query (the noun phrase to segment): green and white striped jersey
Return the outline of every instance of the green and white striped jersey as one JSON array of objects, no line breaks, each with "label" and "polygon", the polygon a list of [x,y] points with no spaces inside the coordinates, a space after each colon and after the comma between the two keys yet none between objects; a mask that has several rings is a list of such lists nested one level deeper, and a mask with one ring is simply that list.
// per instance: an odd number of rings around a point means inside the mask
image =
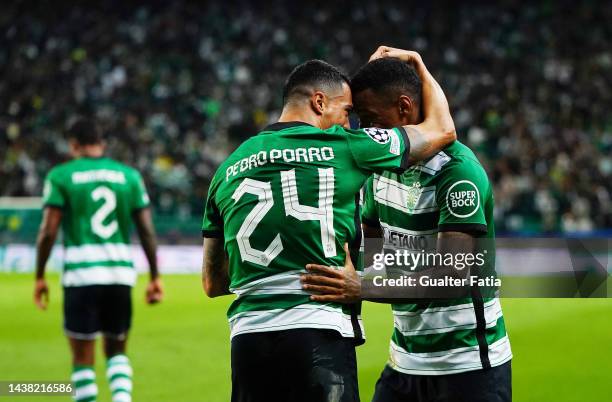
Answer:
[{"label": "green and white striped jersey", "polygon": [[62,228],[64,236],[64,269],[62,281],[64,287],[116,284],[133,286],[136,279],[136,272],[133,265],[130,247],[129,232],[133,211],[149,206],[149,199],[140,174],[134,169],[108,158],[79,158],[54,167],[48,174],[44,182],[43,201],[45,207],[55,207],[63,209]]},{"label": "green and white striped jersey", "polygon": [[[481,276],[495,275],[493,205],[493,193],[486,173],[472,151],[457,141],[426,161],[416,164],[400,175],[392,173],[375,174],[366,185],[362,218],[364,223],[376,227],[380,224],[384,234],[384,248],[390,250],[408,250],[415,253],[435,251],[438,231],[469,232],[486,239],[488,255]],[[473,297],[468,299],[410,304],[393,304],[394,330],[390,344],[390,366],[400,372],[418,375],[436,375],[451,374],[500,365],[511,359],[512,355],[499,300],[495,297]]]},{"label": "green and white striped jersey", "polygon": [[208,237],[222,237],[229,260],[230,290],[237,295],[228,312],[232,337],[243,333],[303,328],[333,329],[346,337],[361,339],[363,332],[359,316],[359,306],[312,302],[300,286],[300,275],[308,262],[343,267],[344,261],[343,243],[348,242],[353,260],[358,262],[361,237],[359,206],[359,191],[371,173],[392,169],[403,172],[407,165],[409,148],[407,136],[403,128],[388,130],[376,129],[350,130],[337,126],[324,130],[299,122],[273,124],[243,143],[219,168],[210,185],[203,222],[203,236]]}]

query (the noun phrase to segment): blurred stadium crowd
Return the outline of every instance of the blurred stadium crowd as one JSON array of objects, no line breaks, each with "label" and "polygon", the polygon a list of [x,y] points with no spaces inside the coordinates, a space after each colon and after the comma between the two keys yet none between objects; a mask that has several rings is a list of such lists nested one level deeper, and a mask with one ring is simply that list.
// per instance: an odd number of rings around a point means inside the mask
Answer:
[{"label": "blurred stadium crowd", "polygon": [[431,5],[383,0],[360,5],[337,2],[229,1],[198,4],[175,1],[132,6],[130,2],[71,6],[64,2],[9,2],[0,15],[0,196],[40,195],[44,176],[50,167],[66,158],[67,145],[61,133],[70,117],[78,113],[94,116],[106,133],[110,155],[142,170],[158,213],[199,221],[208,184],[216,167],[238,143],[278,117],[281,107],[281,86],[293,66],[309,58],[321,58],[342,67],[349,74],[357,70],[379,43],[418,50],[448,95],[460,139],[477,152],[495,185],[497,229],[504,232],[570,232],[612,228],[612,73],[612,23],[612,2],[517,2]]}]

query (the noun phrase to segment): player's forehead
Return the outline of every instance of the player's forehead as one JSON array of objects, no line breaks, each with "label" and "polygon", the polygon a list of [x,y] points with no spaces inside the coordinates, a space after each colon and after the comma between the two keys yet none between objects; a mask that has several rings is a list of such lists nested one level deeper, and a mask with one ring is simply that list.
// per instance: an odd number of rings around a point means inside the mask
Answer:
[{"label": "player's forehead", "polygon": [[378,94],[370,89],[366,89],[355,94],[353,98],[354,104],[354,109],[357,114],[362,114],[375,115],[386,112],[384,111],[390,108],[387,104],[380,94]]},{"label": "player's forehead", "polygon": [[344,83],[343,82],[341,90],[335,92],[332,98],[334,101],[342,104],[342,106],[352,107],[353,103],[351,90],[348,84]]}]

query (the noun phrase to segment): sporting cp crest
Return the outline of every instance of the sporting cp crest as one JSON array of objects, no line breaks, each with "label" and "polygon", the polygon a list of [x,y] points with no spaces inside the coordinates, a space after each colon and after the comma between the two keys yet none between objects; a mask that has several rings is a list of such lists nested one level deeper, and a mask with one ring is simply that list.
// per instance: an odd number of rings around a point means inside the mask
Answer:
[{"label": "sporting cp crest", "polygon": [[391,138],[391,134],[389,133],[393,130],[386,129],[376,128],[371,127],[373,128],[364,128],[364,130],[368,136],[378,143],[383,144],[385,144],[389,142]]},{"label": "sporting cp crest", "polygon": [[408,187],[406,194],[406,205],[409,211],[413,212],[423,191],[419,182],[414,182],[411,187]]}]

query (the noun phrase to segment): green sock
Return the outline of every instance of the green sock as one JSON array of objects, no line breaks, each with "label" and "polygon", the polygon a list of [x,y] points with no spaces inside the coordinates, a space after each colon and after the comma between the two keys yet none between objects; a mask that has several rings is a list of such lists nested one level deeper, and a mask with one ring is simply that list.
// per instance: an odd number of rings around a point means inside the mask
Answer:
[{"label": "green sock", "polygon": [[113,402],[131,402],[132,382],[132,370],[129,359],[126,355],[120,354],[122,355],[116,355],[109,359],[107,363],[107,370],[106,372],[110,387]]},{"label": "green sock", "polygon": [[93,366],[74,365],[71,379],[75,392],[74,400],[80,402],[95,402],[97,398],[98,390],[95,380],[96,375]]}]

